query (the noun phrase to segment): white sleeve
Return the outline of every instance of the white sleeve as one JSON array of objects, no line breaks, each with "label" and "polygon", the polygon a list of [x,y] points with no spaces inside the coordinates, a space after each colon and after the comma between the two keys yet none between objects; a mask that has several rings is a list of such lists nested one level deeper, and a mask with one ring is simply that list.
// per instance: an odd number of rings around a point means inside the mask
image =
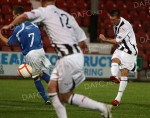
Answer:
[{"label": "white sleeve", "polygon": [[122,26],[119,30],[119,32],[116,37],[116,41],[119,43],[120,41],[121,43],[123,39],[127,36],[129,32],[129,28],[125,26]]},{"label": "white sleeve", "polygon": [[73,27],[75,32],[76,38],[78,41],[79,42],[83,41],[87,39],[85,32],[83,30],[78,24],[74,18],[73,16],[73,20],[74,24],[73,26],[75,27]]},{"label": "white sleeve", "polygon": [[33,23],[42,22],[40,21],[44,20],[45,16],[45,13],[43,13],[43,9],[41,7],[37,9],[35,9],[29,12],[25,12],[25,13],[28,17],[30,21],[31,19]]}]

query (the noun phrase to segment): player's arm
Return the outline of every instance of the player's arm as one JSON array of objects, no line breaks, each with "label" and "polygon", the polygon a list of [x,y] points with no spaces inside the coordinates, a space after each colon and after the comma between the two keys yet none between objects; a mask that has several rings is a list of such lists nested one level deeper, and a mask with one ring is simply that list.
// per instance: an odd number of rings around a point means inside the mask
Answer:
[{"label": "player's arm", "polygon": [[116,44],[117,42],[115,38],[114,39],[110,38],[106,38],[103,34],[101,34],[99,35],[99,39],[101,39],[103,41],[111,43]]},{"label": "player's arm", "polygon": [[3,27],[2,30],[6,30],[14,28],[15,26],[29,19],[27,15],[25,13],[23,14],[22,14],[16,17],[10,24]]},{"label": "player's arm", "polygon": [[118,43],[122,42],[123,38],[124,40],[126,36],[127,37],[129,33],[129,28],[127,26],[123,25],[120,29],[118,34],[117,34],[116,38],[112,39],[113,38],[107,38],[102,34],[99,35],[99,38],[104,41],[107,42],[115,44]]},{"label": "player's arm", "polygon": [[45,18],[45,14],[43,14],[43,12],[41,8],[40,9],[36,9],[29,12],[26,12],[18,16],[8,25],[3,27],[2,30],[7,30],[12,28],[19,24],[23,23],[23,22],[28,20],[32,21],[36,23],[36,22],[40,22]]},{"label": "player's arm", "polygon": [[4,43],[6,44],[4,45],[8,45],[8,39],[5,37],[3,35],[0,29],[0,40]]}]

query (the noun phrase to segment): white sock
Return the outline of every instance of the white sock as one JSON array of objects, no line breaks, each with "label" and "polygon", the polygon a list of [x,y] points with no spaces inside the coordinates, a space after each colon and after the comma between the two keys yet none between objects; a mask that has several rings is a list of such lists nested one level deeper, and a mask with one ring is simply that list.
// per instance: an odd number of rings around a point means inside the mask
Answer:
[{"label": "white sock", "polygon": [[90,109],[97,110],[102,111],[100,112],[105,112],[106,110],[105,104],[103,103],[98,102],[91,99],[85,96],[77,94],[73,94],[75,95],[70,96],[69,100],[69,104],[77,105],[77,106]]},{"label": "white sock", "polygon": [[116,98],[115,99],[119,101],[121,101],[121,99],[126,88],[128,82],[128,78],[126,77],[121,77],[121,79],[118,93]]},{"label": "white sock", "polygon": [[67,118],[66,108],[65,107],[60,101],[58,97],[57,93],[51,93],[47,95],[50,97],[50,98],[52,102],[52,104],[55,110],[58,117],[59,118]]},{"label": "white sock", "polygon": [[111,66],[111,70],[112,76],[114,76],[118,77],[119,67],[118,63],[112,63]]}]

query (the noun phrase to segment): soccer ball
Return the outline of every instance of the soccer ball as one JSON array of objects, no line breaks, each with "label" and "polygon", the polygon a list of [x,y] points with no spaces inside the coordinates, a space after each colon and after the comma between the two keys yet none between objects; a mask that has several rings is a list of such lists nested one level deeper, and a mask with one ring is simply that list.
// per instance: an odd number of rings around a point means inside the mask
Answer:
[{"label": "soccer ball", "polygon": [[26,64],[21,64],[18,68],[17,70],[19,75],[24,78],[27,78],[32,77],[32,67],[30,65]]}]

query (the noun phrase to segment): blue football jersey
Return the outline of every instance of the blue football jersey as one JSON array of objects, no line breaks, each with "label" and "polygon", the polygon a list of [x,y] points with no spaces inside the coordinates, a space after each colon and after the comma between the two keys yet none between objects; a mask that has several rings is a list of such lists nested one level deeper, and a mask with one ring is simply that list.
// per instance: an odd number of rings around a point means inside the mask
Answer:
[{"label": "blue football jersey", "polygon": [[19,25],[15,28],[13,33],[11,37],[9,38],[8,45],[11,45],[9,46],[13,45],[16,41],[18,43],[21,50],[24,56],[25,55],[29,52],[29,51],[37,49],[39,49],[43,48],[41,40],[41,36],[39,28],[34,24],[30,22],[25,22]]}]

